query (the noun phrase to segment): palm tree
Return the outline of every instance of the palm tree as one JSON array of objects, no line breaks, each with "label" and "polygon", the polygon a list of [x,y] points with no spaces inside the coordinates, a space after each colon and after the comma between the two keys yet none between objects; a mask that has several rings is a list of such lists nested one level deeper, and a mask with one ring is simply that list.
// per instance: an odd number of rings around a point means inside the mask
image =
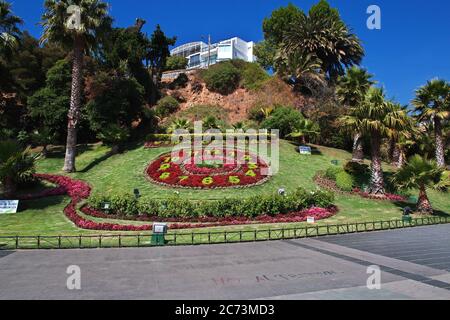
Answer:
[{"label": "palm tree", "polygon": [[[348,69],[345,75],[339,78],[336,93],[341,103],[350,108],[356,108],[363,102],[368,91],[375,82],[371,80],[373,76],[364,69],[362,69],[355,66]],[[352,120],[353,115],[348,115],[341,118],[340,122],[343,128],[348,131],[353,135],[353,151],[352,160],[358,162],[363,161],[364,157],[361,130],[355,125],[359,122]]]},{"label": "palm tree", "polygon": [[405,166],[394,175],[393,181],[400,189],[419,189],[419,197],[417,205],[417,211],[421,214],[432,214],[433,210],[427,194],[427,187],[433,187],[439,183],[440,183],[444,170],[437,165],[435,161],[429,161],[416,154],[409,160]]},{"label": "palm tree", "polygon": [[389,153],[392,164],[399,168],[403,167],[406,161],[406,153],[408,149],[415,145],[414,136],[419,133],[419,129],[417,128],[416,123],[412,117],[408,116],[408,112],[407,107],[397,103],[393,102],[388,102],[391,106],[392,110],[397,111],[403,111],[403,125],[401,129],[395,128],[389,128],[390,148]]},{"label": "palm tree", "polygon": [[301,138],[301,143],[304,145],[308,144],[307,143],[307,138],[311,137],[312,136],[316,136],[320,134],[320,128],[318,124],[308,119],[305,119],[300,121],[299,125],[296,131],[289,134],[288,136],[295,138]]},{"label": "palm tree", "polygon": [[34,162],[36,158],[30,155],[29,149],[24,150],[17,142],[11,141],[0,141],[0,183],[3,189],[4,196],[9,196],[13,195],[17,188],[18,183],[30,181],[32,179],[34,172]]},{"label": "palm tree", "polygon": [[185,119],[174,119],[171,124],[168,128],[167,131],[168,134],[173,134],[175,131],[180,130],[190,130],[191,126],[191,122],[189,120]]},{"label": "palm tree", "polygon": [[272,107],[264,107],[266,108],[261,108],[260,111],[264,119],[268,119],[272,114],[274,112],[274,108]]},{"label": "palm tree", "polygon": [[346,67],[350,67],[354,65],[359,65],[364,55],[364,51],[358,38],[342,20],[339,13],[336,9],[331,8],[327,1],[321,0],[319,3],[311,8],[308,14],[302,12],[299,18],[290,26],[290,30],[286,33],[281,47],[287,54],[299,53],[316,56],[321,62],[321,68],[331,81],[335,81],[339,75],[343,75]]},{"label": "palm tree", "polygon": [[[83,72],[83,62],[85,54],[94,51],[102,40],[102,38],[111,27],[112,20],[108,15],[108,5],[100,0],[46,0],[44,4],[45,11],[42,17],[42,24],[45,29],[41,38],[41,43],[50,42],[59,43],[73,49],[72,54],[72,83],[71,100],[68,115],[68,131],[65,161],[63,170],[66,172],[72,172],[76,171],[75,163],[77,140],[77,134],[78,124],[80,119]],[[73,25],[69,24],[70,16],[68,9],[73,6],[77,6],[80,10],[80,25]]]},{"label": "palm tree", "polygon": [[436,161],[440,167],[445,167],[445,158],[443,134],[442,128],[444,122],[450,119],[450,84],[444,80],[434,79],[435,80],[428,81],[426,85],[420,88],[416,92],[416,97],[413,101],[413,104],[418,115],[418,120],[430,122],[434,127],[436,150]]},{"label": "palm tree", "polygon": [[296,84],[298,84],[308,89],[312,93],[317,94],[321,88],[326,87],[326,80],[321,68],[321,62],[316,55],[302,52],[288,52],[282,49],[277,52],[274,61],[274,67],[277,71],[277,74],[284,80],[288,82],[292,81]]},{"label": "palm tree", "polygon": [[12,14],[11,8],[11,4],[5,1],[0,0],[0,53],[8,57],[11,53],[11,49],[15,48],[21,35],[21,33],[17,25],[24,23],[20,18]]},{"label": "palm tree", "polygon": [[370,193],[374,195],[379,195],[381,196],[385,194],[381,154],[381,146],[382,138],[388,137],[392,134],[392,130],[401,130],[406,127],[406,115],[404,110],[396,110],[393,104],[386,102],[383,90],[381,89],[372,87],[368,92],[364,101],[361,106],[351,110],[351,113],[355,115],[356,126],[360,129],[362,134],[370,137],[372,154],[371,173],[371,180]]}]

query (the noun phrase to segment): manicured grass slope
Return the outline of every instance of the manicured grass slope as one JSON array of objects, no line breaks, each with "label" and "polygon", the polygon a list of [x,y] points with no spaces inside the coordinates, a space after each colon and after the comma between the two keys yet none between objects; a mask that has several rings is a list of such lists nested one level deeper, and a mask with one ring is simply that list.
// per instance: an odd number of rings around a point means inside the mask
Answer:
[{"label": "manicured grass slope", "polygon": [[[171,151],[168,149],[146,149],[139,147],[120,155],[108,156],[109,148],[99,145],[84,147],[77,160],[78,173],[71,175],[73,178],[85,180],[91,184],[95,192],[127,192],[132,193],[134,188],[138,188],[144,198],[166,198],[175,195],[175,189],[161,187],[153,184],[146,179],[144,172],[147,165],[160,154]],[[193,200],[208,199],[212,200],[221,198],[246,197],[262,193],[273,193],[283,186],[288,192],[300,186],[313,191],[316,187],[312,179],[317,171],[326,169],[331,164],[331,160],[338,159],[342,164],[350,158],[350,154],[345,151],[316,146],[312,156],[301,156],[295,150],[295,146],[288,142],[282,140],[280,148],[280,172],[264,185],[245,189],[213,190],[193,190],[177,189],[182,197]],[[62,211],[68,200],[63,197],[24,202],[25,210],[17,215],[6,215],[0,216],[0,235],[31,234],[53,235],[62,234],[82,234],[102,233],[76,229],[64,216]],[[320,222],[322,224],[396,219],[401,217],[401,205],[389,202],[368,200],[355,196],[346,196],[338,195],[336,203],[341,209],[340,213],[334,217]],[[51,158],[40,160],[37,166],[38,172],[45,173],[61,174],[60,170],[63,165],[63,153],[55,152]],[[450,214],[450,195],[430,191],[430,197],[435,209],[444,214]],[[219,228],[211,228],[211,230],[264,228],[275,228],[281,225],[260,225]],[[123,222],[127,224],[140,224],[140,222]]]}]

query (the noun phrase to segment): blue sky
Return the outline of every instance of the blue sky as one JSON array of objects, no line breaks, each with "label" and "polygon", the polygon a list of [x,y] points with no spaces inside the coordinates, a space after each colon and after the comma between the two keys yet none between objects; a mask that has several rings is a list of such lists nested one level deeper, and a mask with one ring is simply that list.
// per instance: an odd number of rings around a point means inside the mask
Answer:
[{"label": "blue sky", "polygon": [[[415,89],[431,78],[438,77],[450,80],[450,0],[330,0],[331,5],[338,8],[343,18],[363,41],[366,53],[363,64],[385,88],[389,97],[396,99],[406,105],[412,99]],[[109,0],[116,26],[124,27],[132,25],[138,16],[148,21],[144,30],[150,34],[158,22],[169,36],[175,35],[179,38],[177,44],[198,40],[204,35],[211,34],[214,42],[234,36],[238,36],[248,41],[262,41],[262,21],[275,9],[291,2],[306,11],[317,0],[239,0],[217,1],[206,0],[186,1],[174,0],[170,1],[142,0]],[[33,35],[38,37],[42,31],[38,24],[43,8],[43,0],[11,0],[14,12],[25,20],[24,28],[30,31]],[[373,4],[380,6],[382,14],[382,30],[368,30],[366,26],[367,14],[367,7]]]}]

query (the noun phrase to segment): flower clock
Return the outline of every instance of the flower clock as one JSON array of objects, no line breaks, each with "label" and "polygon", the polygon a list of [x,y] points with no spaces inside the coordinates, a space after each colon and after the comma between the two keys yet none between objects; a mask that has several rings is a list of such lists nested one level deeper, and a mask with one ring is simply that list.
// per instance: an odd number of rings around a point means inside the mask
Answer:
[{"label": "flower clock", "polygon": [[266,175],[268,171],[268,164],[261,158],[248,152],[239,150],[205,150],[203,151],[187,151],[181,152],[181,157],[173,157],[170,153],[162,155],[150,164],[146,169],[146,173],[151,181],[160,185],[178,188],[207,189],[234,188],[240,188],[258,185],[265,183],[270,177]]}]

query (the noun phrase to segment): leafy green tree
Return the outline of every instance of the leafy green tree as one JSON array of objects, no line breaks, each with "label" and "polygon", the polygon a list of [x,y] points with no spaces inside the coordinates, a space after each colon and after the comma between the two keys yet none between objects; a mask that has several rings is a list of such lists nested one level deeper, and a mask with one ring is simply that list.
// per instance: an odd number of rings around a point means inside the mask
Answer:
[{"label": "leafy green tree", "polygon": [[9,140],[4,141],[0,141],[0,183],[5,196],[9,196],[13,195],[17,189],[18,184],[32,181],[35,170],[34,165],[35,157],[31,156],[29,149],[24,150],[17,142]]},{"label": "leafy green tree", "polygon": [[[371,80],[373,76],[365,70],[355,66],[346,70],[346,74],[338,79],[338,84],[336,89],[336,93],[340,102],[345,106],[349,108],[356,108],[363,102],[368,91],[375,82]],[[364,154],[362,142],[362,135],[360,130],[357,126],[360,121],[355,121],[353,115],[341,117],[341,123],[344,129],[353,135],[353,151],[352,160],[358,162],[363,161],[364,157]]]},{"label": "leafy green tree", "polygon": [[274,68],[275,57],[277,53],[277,46],[269,40],[263,40],[255,45],[254,50],[255,55],[257,58],[257,63],[262,67],[267,70]]},{"label": "leafy green tree", "polygon": [[166,96],[158,101],[155,112],[157,116],[161,118],[165,118],[179,110],[179,103],[174,97],[170,96]]},{"label": "leafy green tree", "polygon": [[301,125],[304,118],[300,112],[296,110],[291,107],[279,106],[273,112],[266,120],[262,122],[261,127],[265,129],[271,129],[280,130],[280,137],[286,137],[293,132],[295,132],[301,128]]},{"label": "leafy green tree", "polygon": [[170,38],[166,36],[159,25],[157,25],[155,30],[151,36],[146,58],[153,77],[154,84],[158,86],[161,80],[162,74],[167,62],[168,57],[170,57],[170,52],[169,47],[175,45],[177,37]]},{"label": "leafy green tree", "polygon": [[299,18],[295,19],[294,23],[290,24],[283,38],[283,42],[280,47],[287,55],[293,54],[306,55],[315,55],[321,62],[321,68],[333,83],[339,75],[344,75],[345,69],[354,65],[359,65],[364,55],[364,51],[360,41],[356,35],[352,33],[350,29],[341,18],[337,9],[331,8],[327,1],[321,0],[309,10],[309,14],[301,13]]},{"label": "leafy green tree", "polygon": [[176,70],[185,70],[188,64],[188,59],[184,58],[186,57],[178,56],[170,56],[169,58],[168,56],[166,63],[165,70],[169,71]]},{"label": "leafy green tree", "polygon": [[66,133],[67,127],[67,107],[70,102],[71,86],[71,64],[69,60],[64,59],[57,62],[48,72],[45,87],[39,90],[28,98],[28,117],[30,120],[33,131],[34,142],[44,147],[44,154],[45,156],[48,144],[54,144],[60,142],[62,137]]},{"label": "leafy green tree", "polygon": [[21,33],[18,25],[23,23],[22,19],[16,16],[12,12],[11,5],[8,1],[0,0],[0,56],[10,57],[12,53],[13,49],[17,48],[19,38],[21,37]]},{"label": "leafy green tree", "polygon": [[238,87],[241,80],[241,73],[240,69],[235,66],[232,61],[225,61],[212,66],[208,69],[201,72],[201,75],[206,84],[206,86],[209,90],[220,93],[224,95],[229,94],[235,91]]},{"label": "leafy green tree", "polygon": [[91,78],[87,91],[88,101],[86,107],[86,112],[91,128],[105,144],[113,145],[114,151],[120,151],[123,144],[129,137],[133,127],[133,123],[138,121],[144,117],[144,88],[134,78],[130,78],[118,72],[109,72],[101,71]]},{"label": "leafy green tree", "polygon": [[[103,37],[111,27],[112,20],[108,14],[108,5],[100,0],[46,0],[44,4],[45,11],[42,17],[42,23],[44,30],[41,40],[42,43],[50,42],[59,43],[73,49],[72,54],[72,85],[70,106],[68,114],[68,130],[66,152],[63,171],[67,172],[76,172],[75,162],[77,143],[77,133],[81,112],[81,99],[83,84],[83,62],[85,54],[96,50],[101,42]],[[73,5],[78,6],[81,12],[80,19],[80,25],[68,25],[69,19],[68,8]]]},{"label": "leafy green tree", "polygon": [[435,161],[429,161],[419,155],[415,155],[407,162],[405,166],[394,175],[393,181],[399,188],[408,190],[415,189],[419,189],[419,199],[417,205],[417,211],[421,214],[433,214],[433,209],[427,194],[427,188],[433,188],[440,183],[444,170],[437,165]]},{"label": "leafy green tree", "polygon": [[426,85],[420,88],[416,92],[416,97],[413,101],[413,105],[417,108],[414,109],[418,116],[418,121],[425,121],[430,123],[434,128],[436,155],[436,161],[440,167],[445,167],[445,150],[444,152],[445,143],[443,137],[443,126],[450,118],[450,85],[446,80],[433,79],[435,80],[428,81]]}]

